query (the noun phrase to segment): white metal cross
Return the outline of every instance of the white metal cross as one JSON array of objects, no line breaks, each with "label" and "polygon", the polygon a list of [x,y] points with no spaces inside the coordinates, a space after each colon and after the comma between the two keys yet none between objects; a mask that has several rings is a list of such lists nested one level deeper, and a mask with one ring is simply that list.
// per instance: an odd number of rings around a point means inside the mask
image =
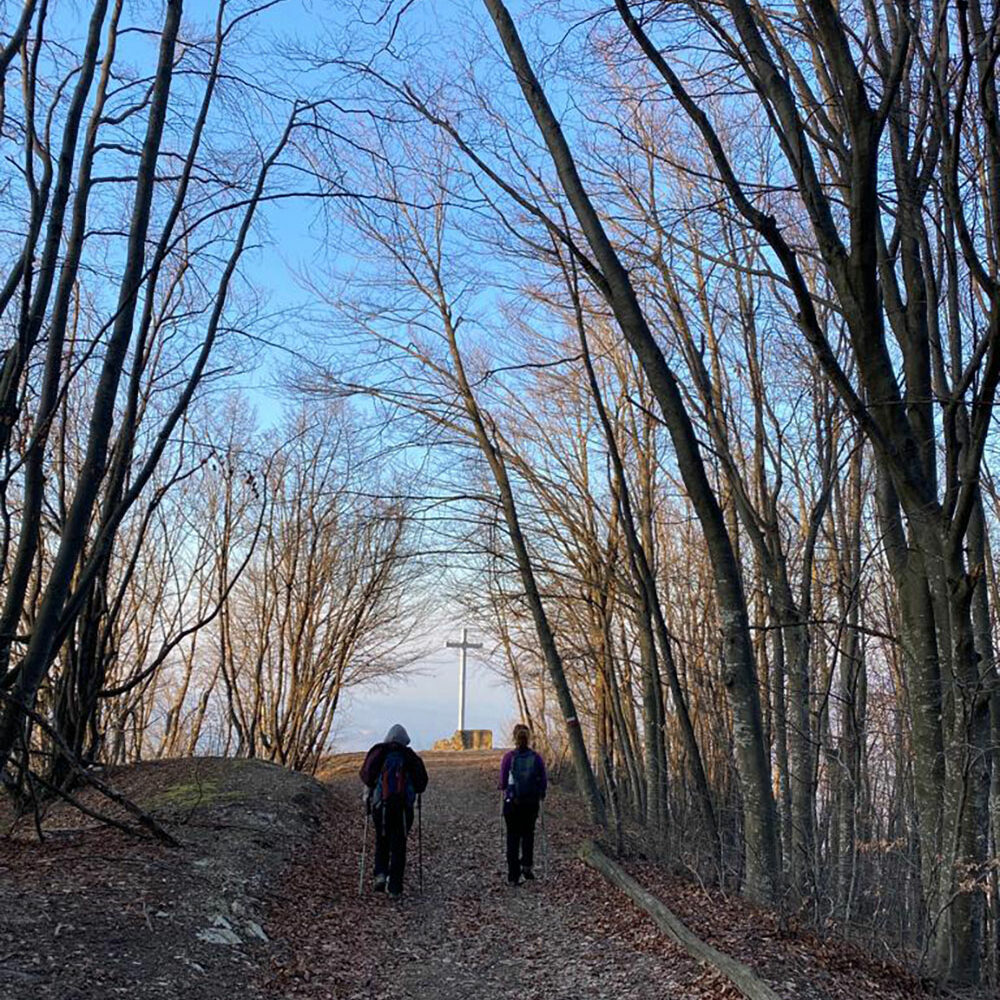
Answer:
[{"label": "white metal cross", "polygon": [[458,730],[463,732],[465,728],[465,691],[466,685],[467,651],[471,649],[482,649],[482,643],[470,643],[467,638],[468,628],[463,628],[461,642],[446,641],[446,647],[460,649],[459,687]]}]

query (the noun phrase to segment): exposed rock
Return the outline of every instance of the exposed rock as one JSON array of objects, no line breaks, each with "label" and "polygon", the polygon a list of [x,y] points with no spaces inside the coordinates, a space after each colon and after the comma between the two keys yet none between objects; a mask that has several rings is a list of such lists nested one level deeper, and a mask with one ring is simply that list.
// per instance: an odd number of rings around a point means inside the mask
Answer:
[{"label": "exposed rock", "polygon": [[202,930],[197,933],[197,938],[205,943],[230,946],[243,944],[242,939],[232,931],[221,928],[208,928]]},{"label": "exposed rock", "polygon": [[270,939],[259,923],[253,920],[249,920],[244,923],[245,930],[249,935],[258,939],[267,943]]},{"label": "exposed rock", "polygon": [[432,745],[432,750],[436,751],[447,750],[468,750],[493,749],[493,735],[491,730],[480,729],[466,730],[457,730],[451,737],[437,741]]},{"label": "exposed rock", "polygon": [[234,931],[228,919],[221,915],[216,915],[213,921],[213,926],[199,931],[196,936],[200,940],[210,944],[231,945],[240,945],[244,942]]}]

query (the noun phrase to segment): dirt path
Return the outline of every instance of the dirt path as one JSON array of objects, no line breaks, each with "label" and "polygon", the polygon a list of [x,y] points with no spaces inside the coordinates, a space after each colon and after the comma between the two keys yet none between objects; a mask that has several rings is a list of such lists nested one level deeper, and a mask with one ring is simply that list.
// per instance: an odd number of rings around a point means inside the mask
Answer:
[{"label": "dirt path", "polygon": [[[431,783],[423,802],[424,894],[419,895],[416,827],[411,837],[404,897],[397,902],[369,892],[358,898],[359,850],[362,830],[355,760],[345,761],[342,776],[334,776],[335,812],[311,854],[299,860],[283,890],[284,899],[268,926],[283,939],[287,950],[272,986],[275,996],[375,1000],[491,1000],[586,997],[657,997],[666,1000],[727,995],[698,988],[704,974],[689,958],[666,947],[652,924],[609,891],[604,883],[565,856],[565,848],[580,841],[559,788],[553,791],[546,806],[549,844],[548,875],[513,889],[505,885],[495,784],[500,754],[427,755]],[[536,844],[536,869],[543,869],[541,836]]]},{"label": "dirt path", "polygon": [[[512,889],[505,884],[495,786],[499,752],[426,754],[431,781],[423,808],[425,892],[418,893],[418,838],[413,831],[405,897],[396,902],[370,892],[358,896],[358,864],[362,830],[357,755],[333,758],[326,785],[261,762],[194,759],[139,764],[114,773],[114,783],[168,825],[184,846],[170,849],[109,830],[58,804],[44,816],[45,844],[34,844],[32,827],[0,840],[0,1000],[95,1000],[119,996],[140,1000],[492,1000],[581,997],[634,1000],[739,1000],[732,986],[670,943],[646,915],[574,857],[578,845],[593,832],[581,822],[579,804],[558,782],[545,805],[550,845],[546,877]],[[783,1000],[909,1000],[929,996],[915,979],[878,957],[879,951],[793,929],[776,914],[687,881],[633,855],[627,869],[705,940],[756,969]],[[539,837],[535,870],[542,874],[543,845]]]},{"label": "dirt path", "polygon": [[[362,819],[357,774],[361,755],[336,758],[326,780],[333,791],[324,822],[311,848],[296,859],[280,885],[280,903],[269,912],[267,927],[277,950],[262,992],[276,1000],[559,1000],[571,998],[634,1000],[740,1000],[740,993],[716,971],[701,966],[660,932],[646,914],[575,857],[579,844],[594,832],[581,822],[579,804],[561,784],[551,785],[546,807],[549,844],[547,876],[511,889],[505,883],[495,782],[501,754],[494,752],[425,754],[431,783],[423,803],[424,894],[418,892],[417,836],[412,833],[405,894],[398,902],[368,891],[357,895]],[[627,867],[703,939],[754,968],[783,1000],[914,1000],[930,996],[913,977],[864,948],[789,928],[776,914],[674,876],[636,858]],[[536,841],[536,871],[540,873],[543,847],[540,834]]]}]

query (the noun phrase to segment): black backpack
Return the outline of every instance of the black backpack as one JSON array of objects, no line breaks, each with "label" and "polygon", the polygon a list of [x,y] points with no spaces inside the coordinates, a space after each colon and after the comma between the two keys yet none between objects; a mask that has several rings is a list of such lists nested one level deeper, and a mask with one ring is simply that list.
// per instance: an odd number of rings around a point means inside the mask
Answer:
[{"label": "black backpack", "polygon": [[402,750],[392,750],[386,754],[373,792],[372,801],[374,806],[387,806],[396,805],[409,807],[413,805],[416,795],[413,783],[410,777],[405,754]]},{"label": "black backpack", "polygon": [[536,753],[531,750],[515,752],[512,758],[508,778],[508,798],[513,801],[526,802],[534,802],[540,800],[541,772]]}]

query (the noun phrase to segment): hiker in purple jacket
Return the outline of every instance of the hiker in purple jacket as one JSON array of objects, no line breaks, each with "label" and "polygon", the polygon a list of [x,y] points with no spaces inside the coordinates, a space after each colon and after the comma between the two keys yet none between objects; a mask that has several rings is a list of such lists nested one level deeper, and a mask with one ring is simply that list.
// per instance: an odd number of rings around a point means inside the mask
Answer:
[{"label": "hiker in purple jacket", "polygon": [[367,789],[365,804],[372,814],[375,830],[374,891],[387,891],[390,898],[398,898],[402,893],[406,856],[406,840],[414,818],[414,803],[418,795],[423,793],[429,783],[423,760],[409,747],[410,739],[403,725],[396,724],[389,729],[384,741],[371,747],[360,770],[360,777]]},{"label": "hiker in purple jacket", "polygon": [[534,880],[533,865],[534,831],[541,801],[546,795],[547,777],[543,757],[529,747],[530,732],[527,726],[518,723],[513,730],[514,749],[507,752],[502,759],[500,772],[499,787],[503,794],[503,815],[506,825],[507,885],[517,886],[522,876],[527,880]]}]

